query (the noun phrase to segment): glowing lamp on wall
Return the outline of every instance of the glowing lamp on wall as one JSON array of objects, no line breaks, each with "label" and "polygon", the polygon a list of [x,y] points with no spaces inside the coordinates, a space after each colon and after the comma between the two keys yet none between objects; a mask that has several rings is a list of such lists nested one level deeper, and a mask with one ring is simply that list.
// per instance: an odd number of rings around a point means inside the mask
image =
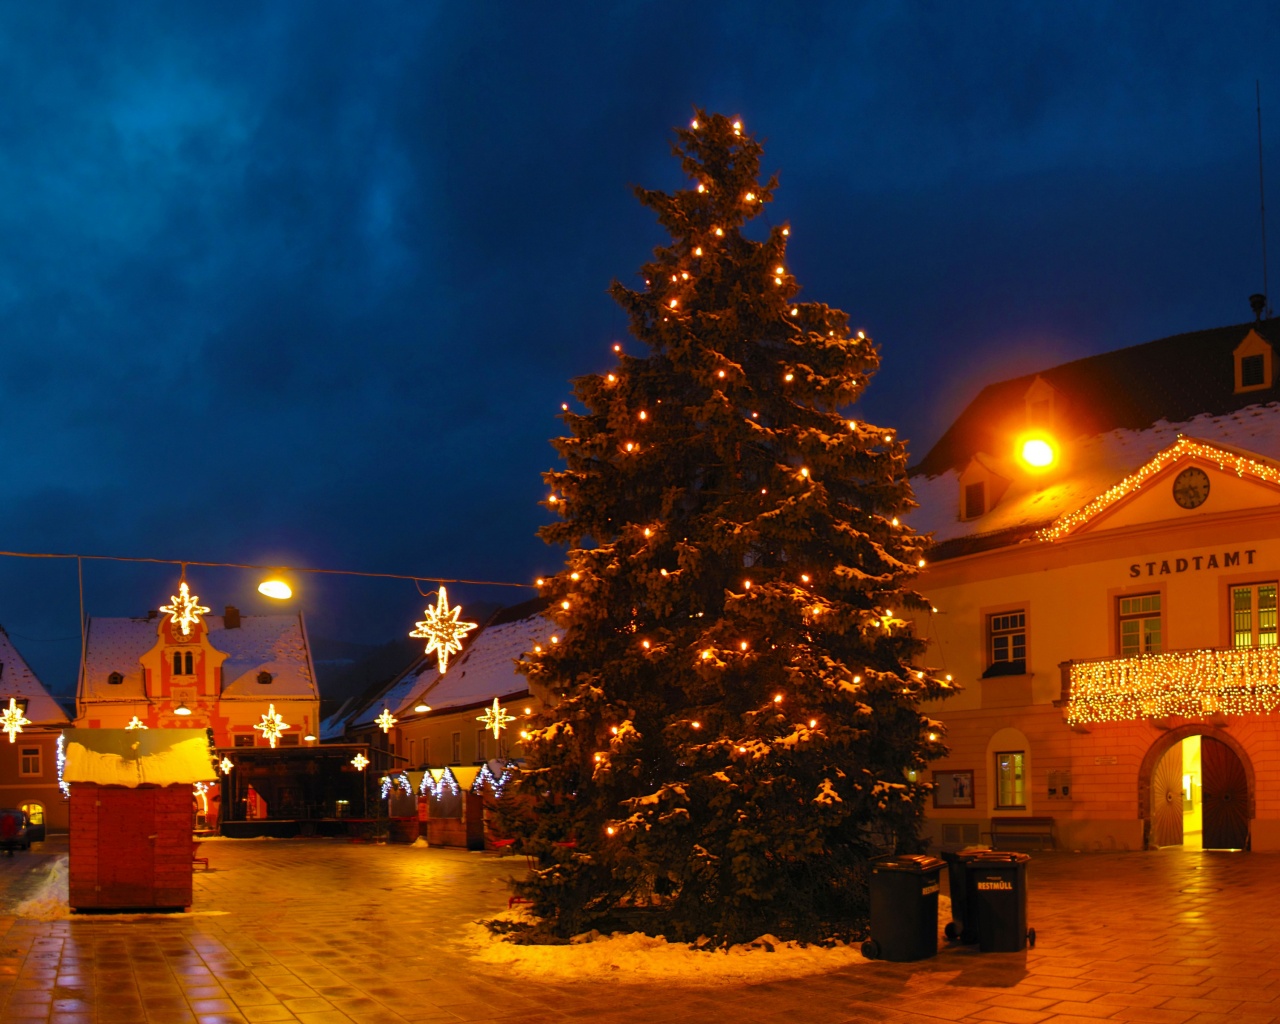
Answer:
[{"label": "glowing lamp on wall", "polygon": [[1043,472],[1052,468],[1057,464],[1059,457],[1058,449],[1052,438],[1042,434],[1024,436],[1019,442],[1017,450],[1019,460],[1025,468],[1032,472]]}]

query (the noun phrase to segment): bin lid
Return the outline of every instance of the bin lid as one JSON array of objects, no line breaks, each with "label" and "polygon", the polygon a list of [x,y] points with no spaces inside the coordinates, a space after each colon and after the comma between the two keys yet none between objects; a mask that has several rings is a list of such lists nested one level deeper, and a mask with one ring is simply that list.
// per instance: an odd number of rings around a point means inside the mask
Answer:
[{"label": "bin lid", "polygon": [[1030,855],[1021,852],[986,850],[976,852],[969,857],[970,862],[978,864],[1015,863],[1025,863],[1031,859]]},{"label": "bin lid", "polygon": [[939,854],[947,863],[962,863],[966,864],[972,861],[979,855],[992,849],[988,846],[970,846],[958,851],[944,851]]},{"label": "bin lid", "polygon": [[922,854],[909,854],[885,858],[872,862],[872,873],[883,870],[909,872],[921,874],[939,870],[944,866],[944,862],[938,858]]}]

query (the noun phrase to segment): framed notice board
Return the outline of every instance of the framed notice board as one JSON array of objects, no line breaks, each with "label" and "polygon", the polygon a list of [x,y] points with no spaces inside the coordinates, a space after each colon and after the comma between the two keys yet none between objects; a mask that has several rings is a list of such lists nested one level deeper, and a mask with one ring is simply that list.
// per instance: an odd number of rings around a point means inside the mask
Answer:
[{"label": "framed notice board", "polygon": [[974,796],[974,770],[969,770],[933,771],[933,802],[935,808],[971,808],[975,807]]}]

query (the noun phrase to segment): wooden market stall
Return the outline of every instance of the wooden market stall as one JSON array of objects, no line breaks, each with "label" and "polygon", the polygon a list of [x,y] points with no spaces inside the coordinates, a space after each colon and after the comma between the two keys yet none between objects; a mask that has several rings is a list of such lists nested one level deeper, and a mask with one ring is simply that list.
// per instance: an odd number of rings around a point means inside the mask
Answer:
[{"label": "wooden market stall", "polygon": [[62,780],[70,789],[69,903],[73,909],[188,908],[192,902],[193,838],[193,785],[216,781],[206,730],[202,729],[66,729]]}]

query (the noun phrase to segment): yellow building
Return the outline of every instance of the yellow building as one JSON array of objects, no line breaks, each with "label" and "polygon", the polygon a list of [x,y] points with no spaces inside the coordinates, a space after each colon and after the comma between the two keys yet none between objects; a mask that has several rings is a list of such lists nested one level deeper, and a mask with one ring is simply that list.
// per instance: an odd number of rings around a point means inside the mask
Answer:
[{"label": "yellow building", "polygon": [[1178,336],[1082,360],[990,386],[977,397],[912,472],[919,508],[910,523],[934,534],[935,547],[917,585],[936,610],[916,617],[917,630],[931,642],[927,660],[964,687],[932,712],[945,723],[949,757],[929,766],[935,786],[926,830],[942,849],[991,840],[1018,848],[1041,842],[1074,851],[1199,844],[1211,848],[1280,849],[1280,657],[1277,639],[1277,587],[1280,580],[1280,408],[1275,403],[1277,322],[1260,322]]}]

